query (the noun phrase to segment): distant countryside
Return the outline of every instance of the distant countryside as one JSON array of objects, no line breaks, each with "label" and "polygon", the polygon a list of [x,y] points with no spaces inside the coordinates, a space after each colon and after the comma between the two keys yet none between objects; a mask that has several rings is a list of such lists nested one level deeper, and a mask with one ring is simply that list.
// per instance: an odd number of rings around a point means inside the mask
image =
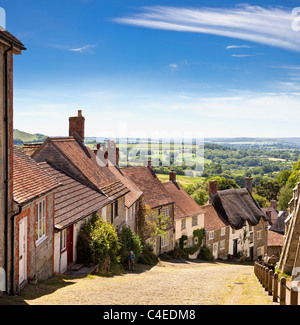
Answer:
[{"label": "distant countryside", "polygon": [[[177,171],[177,180],[199,205],[204,205],[208,199],[208,181],[212,179],[218,180],[218,190],[243,187],[245,177],[251,176],[253,180],[253,196],[261,206],[268,206],[271,200],[278,200],[278,209],[282,210],[286,209],[288,202],[292,196],[292,190],[298,179],[300,167],[299,159],[300,151],[300,138],[280,138],[276,139],[246,138],[238,138],[226,139],[205,139],[204,146],[199,151],[195,143],[185,144],[173,142],[167,143],[158,140],[152,151],[148,141],[128,139],[126,144],[123,138],[118,142],[120,160],[127,161],[127,165],[135,166],[138,157],[142,162],[150,159],[155,162],[153,169],[160,181],[167,181],[171,170]],[[34,143],[43,142],[48,136],[41,134],[31,134],[14,129],[14,144],[21,147],[25,143]],[[97,143],[106,144],[108,139],[87,137],[84,142],[91,150],[96,149]]]}]

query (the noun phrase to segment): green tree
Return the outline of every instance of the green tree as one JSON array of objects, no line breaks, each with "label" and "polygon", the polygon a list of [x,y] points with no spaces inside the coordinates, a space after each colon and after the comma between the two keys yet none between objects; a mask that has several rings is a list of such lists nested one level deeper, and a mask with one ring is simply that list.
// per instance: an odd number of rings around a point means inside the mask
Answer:
[{"label": "green tree", "polygon": [[290,170],[285,170],[281,171],[277,176],[276,179],[278,182],[281,188],[282,187],[287,183],[287,182],[292,173],[292,171]]},{"label": "green tree", "polygon": [[125,264],[126,262],[127,264],[127,258],[130,251],[134,251],[136,261],[138,260],[140,256],[142,251],[142,247],[141,240],[137,234],[129,227],[128,226],[124,226],[121,230],[118,231],[118,235],[120,246],[119,254],[120,254],[121,259],[121,263]]},{"label": "green tree", "polygon": [[277,196],[280,190],[280,186],[277,180],[275,180],[264,178],[266,179],[262,179],[256,187],[255,189],[257,194],[261,196],[266,198],[269,201],[278,199],[277,198]]},{"label": "green tree", "polygon": [[286,185],[281,188],[281,189],[278,196],[278,203],[277,205],[279,210],[283,211],[284,210],[288,208],[288,204],[292,197],[293,191],[292,187],[290,187],[287,185]]}]

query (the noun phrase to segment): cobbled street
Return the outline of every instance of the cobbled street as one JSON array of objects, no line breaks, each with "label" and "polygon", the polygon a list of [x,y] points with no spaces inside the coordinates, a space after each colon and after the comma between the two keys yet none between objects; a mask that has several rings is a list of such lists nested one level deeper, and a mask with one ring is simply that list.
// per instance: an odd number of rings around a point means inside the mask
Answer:
[{"label": "cobbled street", "polygon": [[203,263],[187,261],[185,262],[161,262],[154,267],[144,270],[139,270],[122,275],[110,277],[90,276],[83,278],[67,278],[53,279],[34,285],[28,285],[18,297],[2,298],[2,303],[38,305],[113,305],[273,305],[272,301],[258,282],[253,272],[253,266],[222,263]]}]

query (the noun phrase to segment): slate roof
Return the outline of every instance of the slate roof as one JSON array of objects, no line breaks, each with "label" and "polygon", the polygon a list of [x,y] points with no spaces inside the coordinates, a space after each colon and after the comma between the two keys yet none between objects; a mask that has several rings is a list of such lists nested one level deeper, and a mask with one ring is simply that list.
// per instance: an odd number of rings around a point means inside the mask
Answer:
[{"label": "slate roof", "polygon": [[285,221],[288,215],[288,213],[286,209],[285,211],[281,211],[279,212],[277,220],[272,225],[272,226],[268,229],[272,231],[283,235],[285,232]]},{"label": "slate roof", "polygon": [[162,183],[167,192],[173,199],[175,203],[174,206],[174,220],[178,219],[199,214],[202,212],[202,209],[192,198],[177,182],[169,181],[168,182],[164,182]]},{"label": "slate roof", "polygon": [[144,202],[152,208],[156,208],[161,206],[171,204],[175,202],[168,193],[163,185],[152,170],[151,168],[142,166],[138,166],[136,167],[127,167],[121,168],[122,173],[127,177],[143,192]]},{"label": "slate roof", "polygon": [[58,137],[48,138],[40,148],[36,150],[32,157],[34,157],[41,151],[49,140],[69,162],[71,164],[79,171],[88,182],[91,185],[98,189],[113,200],[122,196],[130,191],[125,187],[121,181],[117,179],[113,173],[105,166],[101,167],[96,162],[96,158],[95,154],[74,137]]},{"label": "slate roof", "polygon": [[109,170],[129,189],[129,191],[125,196],[125,205],[128,209],[129,208],[143,195],[143,192],[136,186],[134,182],[132,182],[129,178],[125,176],[121,169],[116,166],[108,166]]},{"label": "slate roof", "polygon": [[254,226],[258,224],[261,218],[267,221],[271,221],[269,219],[261,209],[253,198],[250,192],[245,188],[239,189],[231,189],[219,191],[214,195],[212,204],[220,217],[226,222],[228,222],[232,228],[237,229],[241,229],[247,220],[250,225]]},{"label": "slate roof", "polygon": [[14,200],[19,204],[23,204],[51,191],[55,189],[60,186],[60,183],[51,175],[40,166],[32,159],[26,155],[23,151],[14,146],[13,151],[13,190]]},{"label": "slate roof", "polygon": [[209,231],[211,231],[225,227],[229,225],[229,223],[219,217],[218,213],[217,213],[212,204],[206,204],[208,205],[201,206],[202,211],[204,214],[204,228]]},{"label": "slate roof", "polygon": [[38,164],[50,174],[54,177],[62,184],[55,193],[55,228],[59,229],[63,229],[75,223],[105,206],[111,202],[106,196],[88,186],[66,172],[55,166],[50,163],[42,162]]}]

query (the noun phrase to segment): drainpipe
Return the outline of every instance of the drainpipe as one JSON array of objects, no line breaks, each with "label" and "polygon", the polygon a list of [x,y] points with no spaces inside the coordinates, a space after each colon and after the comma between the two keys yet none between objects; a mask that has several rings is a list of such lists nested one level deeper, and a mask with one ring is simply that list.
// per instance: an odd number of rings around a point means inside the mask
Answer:
[{"label": "drainpipe", "polygon": [[4,109],[5,113],[4,117],[5,127],[5,177],[4,181],[5,185],[5,205],[4,209],[5,223],[4,238],[5,236],[5,263],[6,285],[6,291],[8,294],[8,201],[9,195],[8,191],[9,171],[8,167],[9,161],[9,148],[8,137],[9,133],[8,126],[8,84],[7,86],[8,80],[8,62],[7,55],[13,48],[13,42],[10,46],[4,53],[4,73],[5,71],[4,78],[4,95],[5,99],[4,104],[5,108]]},{"label": "drainpipe", "polygon": [[22,212],[22,206],[20,205],[18,205],[19,209],[18,212],[17,212],[11,216],[10,220],[11,220],[11,257],[11,286],[10,291],[11,295],[14,295],[14,222],[15,222],[14,218]]}]

